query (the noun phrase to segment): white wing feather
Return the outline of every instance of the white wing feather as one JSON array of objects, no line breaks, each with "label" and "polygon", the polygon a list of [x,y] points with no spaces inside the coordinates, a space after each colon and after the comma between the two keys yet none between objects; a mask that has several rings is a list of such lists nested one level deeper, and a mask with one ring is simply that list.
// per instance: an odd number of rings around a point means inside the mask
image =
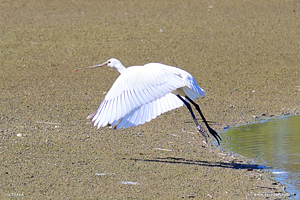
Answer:
[{"label": "white wing feather", "polygon": [[116,127],[116,129],[119,129],[123,127],[128,128],[132,126],[136,126],[140,124],[145,124],[143,123],[148,122],[165,112],[178,108],[184,105],[184,103],[175,95],[171,93],[168,93],[168,94],[147,104],[135,109],[122,118],[119,123]]},{"label": "white wing feather", "polygon": [[[167,101],[163,97],[173,91],[186,85],[179,72],[171,70],[169,68],[179,69],[176,68],[157,63],[153,63],[142,66],[136,66],[127,68],[117,79],[96,111],[86,118],[92,118],[93,116],[94,125],[99,128],[111,124],[116,124],[119,119],[123,125],[122,119],[130,113],[134,114],[135,119],[134,122],[137,123],[148,121],[154,118],[160,114],[174,108],[170,106]],[[148,114],[152,112],[154,103],[148,105],[148,104],[162,98],[161,108],[157,108],[158,110],[156,116],[148,117]],[[132,112],[140,109],[137,113]],[[130,122],[134,121],[132,117]]]}]

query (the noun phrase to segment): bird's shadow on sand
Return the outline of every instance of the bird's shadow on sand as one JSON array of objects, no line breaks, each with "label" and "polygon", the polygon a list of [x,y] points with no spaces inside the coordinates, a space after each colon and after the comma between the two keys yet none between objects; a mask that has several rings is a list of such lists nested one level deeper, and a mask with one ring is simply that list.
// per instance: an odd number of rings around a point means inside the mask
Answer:
[{"label": "bird's shadow on sand", "polygon": [[182,158],[172,157],[157,157],[153,159],[138,159],[132,158],[129,160],[137,161],[148,162],[167,163],[174,164],[178,164],[193,165],[198,166],[217,167],[223,168],[242,169],[246,169],[250,170],[259,169],[265,169],[266,167],[261,165],[255,164],[240,163],[230,162],[215,162],[196,160],[190,160]]}]

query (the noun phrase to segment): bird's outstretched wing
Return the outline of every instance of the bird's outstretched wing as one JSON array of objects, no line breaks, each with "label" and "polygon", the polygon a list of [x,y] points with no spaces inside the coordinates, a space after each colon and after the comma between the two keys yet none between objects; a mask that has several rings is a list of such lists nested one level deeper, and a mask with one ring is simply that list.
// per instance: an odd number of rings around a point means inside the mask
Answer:
[{"label": "bird's outstretched wing", "polygon": [[[170,93],[178,88],[185,87],[186,85],[178,70],[171,70],[172,67],[157,63],[153,63],[143,66],[136,66],[127,68],[117,79],[96,111],[86,118],[91,118],[97,128],[113,124],[119,121],[117,128],[123,127],[128,127],[130,123],[125,123],[126,121],[132,123],[132,126],[136,121],[139,124],[149,121],[162,113],[175,108],[179,107],[183,104],[177,100],[173,106],[174,95]],[[159,109],[158,106],[162,106]]]},{"label": "bird's outstretched wing", "polygon": [[132,126],[136,126],[140,124],[145,124],[143,123],[148,122],[165,112],[178,108],[184,105],[183,101],[182,101],[175,95],[171,93],[169,93],[164,96],[138,108],[135,109],[126,115],[121,119],[112,124],[112,125],[117,124],[116,129],[119,129],[123,127],[128,128]]}]

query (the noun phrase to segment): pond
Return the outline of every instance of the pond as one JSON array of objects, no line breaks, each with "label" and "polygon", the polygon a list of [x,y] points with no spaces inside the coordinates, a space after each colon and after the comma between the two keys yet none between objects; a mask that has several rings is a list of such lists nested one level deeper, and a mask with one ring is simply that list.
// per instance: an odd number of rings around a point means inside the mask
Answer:
[{"label": "pond", "polygon": [[244,156],[248,158],[254,159],[254,161],[266,167],[267,170],[271,170],[276,176],[276,179],[287,186],[287,191],[291,193],[295,193],[298,199],[300,195],[300,115],[293,115],[272,119],[268,119],[255,123],[230,128],[222,134],[223,141],[222,144],[222,148]]}]

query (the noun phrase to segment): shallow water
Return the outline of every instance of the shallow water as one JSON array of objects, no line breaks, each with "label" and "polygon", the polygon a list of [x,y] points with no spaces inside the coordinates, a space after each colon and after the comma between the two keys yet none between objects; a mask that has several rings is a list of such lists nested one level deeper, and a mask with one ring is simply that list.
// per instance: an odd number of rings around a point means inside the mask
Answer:
[{"label": "shallow water", "polygon": [[226,149],[249,158],[253,158],[257,162],[261,164],[272,171],[272,173],[276,175],[276,179],[287,186],[287,190],[291,193],[296,193],[299,198],[300,186],[300,115],[294,115],[292,116],[264,120],[257,123],[244,125],[228,129],[223,135],[224,141],[222,145],[224,149]]}]

